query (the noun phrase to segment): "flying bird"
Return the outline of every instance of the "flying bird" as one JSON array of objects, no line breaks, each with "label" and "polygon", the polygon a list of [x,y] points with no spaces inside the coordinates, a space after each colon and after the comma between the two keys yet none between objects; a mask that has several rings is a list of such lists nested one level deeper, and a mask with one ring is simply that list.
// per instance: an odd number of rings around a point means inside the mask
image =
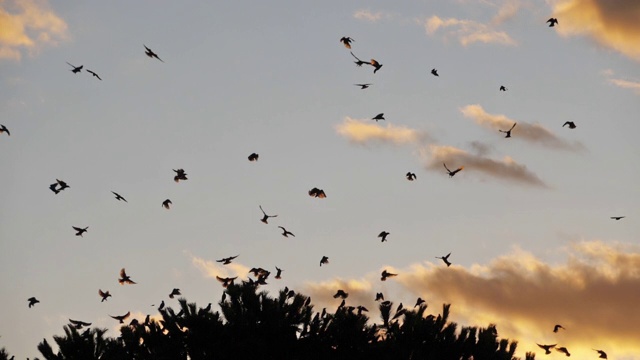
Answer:
[{"label": "flying bird", "polygon": [[380,120],[385,120],[384,115],[384,113],[380,113],[378,114],[370,120],[375,120],[377,122]]},{"label": "flying bird", "polygon": [[223,258],[219,260],[217,260],[215,261],[223,264],[221,265],[227,265],[231,263],[233,259],[237,258],[240,255],[235,255],[237,256],[234,256]]},{"label": "flying bird", "polygon": [[72,67],[74,68],[71,70],[70,71],[74,72],[72,73],[77,73],[81,72],[81,71],[83,67],[83,65],[81,65],[77,67],[73,65],[68,62],[66,63]]},{"label": "flying bird", "polygon": [[613,217],[610,218],[614,220],[618,221],[616,220],[620,220],[626,217],[624,216],[615,216]]},{"label": "flying bird", "polygon": [[176,288],[173,288],[172,292],[169,294],[169,298],[173,298],[172,299],[176,296],[180,296],[181,294],[180,289]]},{"label": "flying bird", "polygon": [[176,169],[178,170],[173,169],[173,171],[177,174],[174,176],[174,180],[177,184],[181,180],[188,180],[187,175],[184,170],[185,169]]},{"label": "flying bird", "polygon": [[371,63],[364,61],[363,61],[354,55],[353,52],[350,52],[351,54],[357,61],[353,62],[359,67],[360,67],[364,64],[368,64],[371,65]]},{"label": "flying bird", "polygon": [[115,197],[118,201],[122,201],[127,202],[127,200],[119,194],[113,191],[111,191],[115,196]]},{"label": "flying bird", "polygon": [[409,172],[407,172],[405,176],[406,176],[407,180],[412,181],[413,181],[417,178],[415,173]]},{"label": "flying bird", "polygon": [[76,229],[76,236],[80,236],[82,237],[84,233],[88,231],[88,227],[82,228],[77,227],[73,226],[72,227],[75,231]]},{"label": "flying bird", "polygon": [[375,301],[384,301],[384,297],[383,293],[376,293],[376,296]]},{"label": "flying bird", "polygon": [[424,302],[425,304],[425,300],[420,297],[418,297],[416,303],[414,307],[417,307],[423,304]]},{"label": "flying bird", "polygon": [[568,357],[572,356],[571,355],[566,347],[560,347],[555,349],[559,352],[565,353],[564,354]]},{"label": "flying bird", "polygon": [[102,80],[98,74],[88,69],[86,71],[91,74],[94,75],[92,76],[98,78],[98,80]]},{"label": "flying bird", "polygon": [[353,84],[356,86],[360,86],[361,89],[365,89],[370,88],[368,87],[374,84],[366,83],[368,84]]},{"label": "flying bird", "polygon": [[221,282],[223,287],[225,288],[233,284],[234,281],[237,277],[230,278],[230,277],[223,278],[219,276],[216,276],[216,279],[220,282]]},{"label": "flying bird", "polygon": [[320,264],[321,267],[324,264],[328,264],[329,262],[329,258],[327,256],[323,256],[321,259]]},{"label": "flying bird", "polygon": [[254,153],[253,153],[248,156],[248,160],[253,162],[258,161],[259,155],[260,154]]},{"label": "flying bird", "polygon": [[457,173],[462,170],[463,170],[464,167],[462,166],[457,169],[453,171],[447,168],[446,164],[443,161],[443,164],[448,173],[449,177],[452,177]]},{"label": "flying bird", "polygon": [[160,304],[157,308],[158,311],[160,311],[164,309],[165,303],[163,299]]},{"label": "flying bird", "polygon": [[451,264],[448,260],[448,259],[451,254],[451,252],[445,256],[439,257],[437,257],[435,258],[442,259],[447,266],[448,268]]},{"label": "flying bird", "polygon": [[553,18],[553,17],[549,19],[545,22],[548,23],[549,23],[549,27],[554,27],[557,23],[558,25],[558,21],[557,18]]},{"label": "flying bird", "polygon": [[262,212],[264,216],[263,217],[260,221],[266,224],[268,224],[268,218],[275,217],[279,216],[277,215],[267,215],[262,208],[260,204],[259,207]]},{"label": "flying bird", "polygon": [[607,359],[607,354],[603,350],[593,349],[595,351],[599,353],[599,358],[606,359]]},{"label": "flying bird", "polygon": [[128,284],[136,284],[136,282],[132,281],[125,271],[125,267],[120,270],[120,277],[118,280],[118,281],[121,285]]},{"label": "flying bird", "polygon": [[281,279],[281,274],[283,270],[284,269],[281,269],[276,266],[276,270],[277,272],[275,276],[275,279]]},{"label": "flying bird", "polygon": [[351,49],[351,42],[355,41],[355,40],[349,37],[342,37],[340,40],[340,42],[342,42],[346,48]]},{"label": "flying bird", "polygon": [[511,132],[516,125],[518,123],[514,123],[510,129],[505,131],[503,130],[499,130],[499,132],[506,133],[505,138],[510,138],[511,136]]},{"label": "flying bird", "polygon": [[89,323],[81,321],[69,319],[69,321],[75,329],[79,330],[83,328],[83,327],[87,327],[91,325],[91,323]]},{"label": "flying bird", "polygon": [[431,74],[435,76],[438,76],[439,78],[439,75],[437,71],[438,70],[434,68],[434,69],[431,70]]},{"label": "flying bird", "polygon": [[57,179],[56,178],[56,183],[50,185],[49,188],[51,190],[56,194],[57,194],[65,189],[70,187],[67,183],[61,180]]},{"label": "flying bird", "polygon": [[373,70],[374,75],[383,65],[379,63],[379,62],[374,59],[371,59],[370,63],[368,64],[374,67],[374,72]]},{"label": "flying bird", "polygon": [[8,136],[10,136],[10,132],[6,127],[5,125],[0,124],[0,134],[4,133],[6,132]]},{"label": "flying bird", "polygon": [[381,274],[381,281],[387,281],[385,280],[389,277],[394,277],[398,275],[396,274],[387,272],[385,268]]},{"label": "flying bird", "polygon": [[558,329],[566,329],[561,325],[558,324],[554,326],[553,332],[556,333],[560,330]]},{"label": "flying bird", "polygon": [[508,89],[504,86],[500,86],[499,91],[507,91]]},{"label": "flying bird", "polygon": [[551,353],[550,349],[554,348],[556,345],[557,344],[549,345],[545,345],[537,344],[539,347],[545,350],[545,354],[549,354]]},{"label": "flying bird", "polygon": [[568,121],[564,123],[562,127],[566,126],[567,124],[569,127],[569,129],[575,129],[577,127],[574,122],[570,121]]},{"label": "flying bird", "polygon": [[162,206],[166,209],[169,210],[172,203],[170,199],[166,199],[166,200],[162,202]]},{"label": "flying bird", "polygon": [[344,291],[345,290],[339,289],[333,297],[336,298],[341,297],[339,298],[345,299],[347,298],[349,294]]},{"label": "flying bird", "polygon": [[145,53],[147,56],[151,58],[155,58],[161,61],[161,62],[165,62],[163,60],[159,58],[157,54],[155,53],[150,49],[143,44],[146,50]]},{"label": "flying bird", "polygon": [[326,194],[325,194],[324,190],[314,187],[313,189],[309,190],[308,195],[309,193],[309,196],[317,198],[326,198]]},{"label": "flying bird", "polygon": [[35,304],[41,302],[34,297],[30,297],[28,300],[28,307],[30,308],[35,305]]},{"label": "flying bird", "polygon": [[380,239],[381,237],[381,242],[383,242],[387,241],[386,237],[391,233],[384,231],[382,231],[378,236]]},{"label": "flying bird", "polygon": [[290,235],[294,237],[295,237],[295,235],[289,231],[287,231],[284,227],[280,226],[277,227],[281,229],[282,229],[283,233],[281,234],[285,237],[289,237],[287,236]]},{"label": "flying bird", "polygon": [[108,300],[108,297],[112,297],[112,296],[109,291],[107,291],[105,292],[100,289],[99,289],[98,293],[101,298],[101,302]]},{"label": "flying bird", "polygon": [[114,316],[108,315],[111,317],[116,320],[118,320],[120,324],[124,323],[124,320],[128,318],[130,316],[130,312],[127,312],[126,314],[119,316]]}]

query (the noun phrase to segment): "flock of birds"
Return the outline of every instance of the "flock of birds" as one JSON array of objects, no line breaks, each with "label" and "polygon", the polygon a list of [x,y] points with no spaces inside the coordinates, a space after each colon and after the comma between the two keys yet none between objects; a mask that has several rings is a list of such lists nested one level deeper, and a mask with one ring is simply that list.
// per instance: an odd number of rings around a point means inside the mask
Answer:
[{"label": "flock of birds", "polygon": [[[248,278],[248,282],[258,285],[264,285],[272,272],[262,268],[253,268],[248,272],[254,275],[255,280]],[[356,59],[355,64],[359,67],[366,65],[372,66],[374,75],[384,66],[377,60],[363,61],[350,51],[351,55]],[[57,195],[70,187],[68,183],[57,178],[48,188]],[[550,354],[552,349],[565,354],[567,357],[571,355],[566,347],[556,347],[558,344],[536,344],[541,348],[545,350],[545,354]],[[118,283],[122,285],[132,285],[136,284],[126,272],[125,268],[122,268],[119,273]],[[177,183],[188,180],[187,175],[184,169],[174,169],[174,181]],[[323,199],[327,197],[324,190],[315,187],[307,192],[310,197]],[[217,279],[225,288],[234,283],[237,277],[224,277],[216,276]],[[69,319],[69,325],[77,329],[89,326],[92,323]],[[342,289],[338,289],[333,297],[343,299],[340,307],[345,306],[345,300],[349,294]],[[451,170],[443,163],[446,172],[451,178],[463,170],[465,166],[458,166],[455,170]],[[72,226],[76,236],[82,236],[88,232],[89,227]],[[339,40],[347,49],[351,50],[354,39],[350,37],[343,37]],[[231,264],[239,255],[236,255],[215,260],[222,265]],[[260,204],[259,208],[263,215],[260,221],[267,225],[269,219],[279,215],[268,215]],[[102,303],[112,296],[108,290],[99,289],[98,294]],[[146,56],[164,62],[157,54],[144,44]],[[132,314],[128,312],[123,315],[108,315],[122,324]],[[388,278],[398,276],[398,274],[388,272],[386,269],[382,271],[380,280],[385,282]],[[498,130],[508,138],[512,138],[512,132],[517,124],[515,123],[507,130]],[[296,237],[293,233],[282,226],[278,226],[284,237]],[[442,260],[448,268],[452,264],[449,260],[451,252],[444,256],[435,257]],[[40,302],[36,297],[29,297],[27,306],[31,308]],[[378,236],[382,242],[388,241],[389,232],[383,230]],[[83,70],[83,65],[77,66],[67,63],[72,67],[70,71],[76,74]],[[396,312],[394,319],[402,315],[406,310],[401,303]],[[405,178],[411,182],[417,179],[416,174],[408,171]],[[117,201],[128,202],[123,196],[114,191],[111,191]],[[4,125],[0,124],[0,134],[11,135],[9,129]],[[174,288],[168,296],[172,298],[181,295],[180,289]],[[162,207],[169,210],[172,204],[171,199],[167,199],[162,202]],[[370,119],[377,122],[385,119],[384,113],[380,113]],[[258,153],[253,153],[248,156],[248,160],[252,162],[258,161],[259,157]],[[329,256],[322,256],[318,265],[322,266],[329,263]],[[608,359],[605,351],[597,349],[592,349],[599,354],[599,358]],[[558,24],[558,19],[550,18],[547,22],[551,28]],[[373,85],[372,83],[353,84],[364,90]],[[276,272],[275,279],[281,279],[283,270],[275,266]],[[563,124],[571,129],[576,129],[575,122],[568,121]],[[375,301],[385,301],[383,293],[376,293]],[[99,80],[103,80],[96,72],[86,69],[88,73]],[[426,302],[419,296],[414,307],[420,306]],[[565,327],[556,324],[552,332],[556,333]],[[362,306],[352,308],[358,310],[358,313],[369,310]],[[440,76],[435,68],[430,71],[433,76]],[[158,305],[158,310],[164,309],[164,300]],[[621,220],[625,216],[615,216],[610,219]],[[500,86],[499,91],[507,91],[506,86]],[[223,292],[223,302],[227,293]]]}]

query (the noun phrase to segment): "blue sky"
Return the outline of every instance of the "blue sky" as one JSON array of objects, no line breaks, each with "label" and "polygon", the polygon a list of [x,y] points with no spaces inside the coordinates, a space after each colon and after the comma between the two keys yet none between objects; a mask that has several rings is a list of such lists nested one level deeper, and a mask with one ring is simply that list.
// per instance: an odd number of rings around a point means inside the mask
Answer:
[{"label": "blue sky", "polygon": [[[637,359],[640,312],[635,305],[640,294],[639,190],[638,144],[640,100],[640,6],[634,1],[576,1],[481,0],[388,2],[384,1],[239,3],[146,1],[97,3],[6,0],[0,3],[1,122],[12,134],[0,134],[0,166],[3,170],[0,221],[0,344],[19,357],[37,357],[36,343],[61,332],[68,318],[89,321],[117,335],[113,314],[156,314],[154,307],[175,287],[201,306],[219,299],[223,290],[212,275],[245,276],[249,267],[284,268],[283,280],[269,280],[270,292],[287,286],[311,295],[318,308],[337,305],[331,295],[343,287],[371,309],[375,292],[384,291],[388,298],[410,304],[421,295],[436,313],[443,302],[451,302],[454,321],[470,325],[496,323],[501,335],[519,340],[519,353],[538,350],[535,342],[561,341],[577,356],[594,356],[591,347],[606,348],[611,359]],[[345,35],[354,38],[351,51],[366,62],[372,57],[384,65],[375,75],[368,64],[359,69],[339,39]],[[116,277],[123,266],[138,285],[119,286]],[[533,289],[539,296],[534,307],[515,295]],[[72,186],[57,195],[47,189],[58,178]],[[382,284],[378,279],[382,269],[392,269],[401,275]],[[509,140],[496,130],[510,122],[518,122]],[[184,168],[190,180],[175,184],[172,169]],[[313,186],[326,190],[327,199],[313,199],[306,194]],[[214,260],[240,254],[235,265],[222,268]],[[449,179],[440,162],[465,169]],[[560,321],[571,330],[557,336],[547,330]],[[110,290],[114,298],[100,304],[97,289]],[[446,269],[435,257],[450,253],[453,265]],[[143,44],[154,50],[165,63],[145,56]],[[259,205],[276,217],[263,225]],[[75,237],[72,226],[90,227],[83,237]],[[35,296],[42,302],[29,310],[25,299]],[[284,226],[297,237],[283,238],[277,226]],[[381,230],[391,232],[386,243],[376,239]],[[121,193],[129,203],[117,202],[110,191]],[[544,21],[556,16],[560,23],[551,29]],[[318,267],[321,256],[330,256],[330,265]],[[253,151],[261,155],[257,163],[246,160]],[[160,206],[166,198],[173,200],[171,211]],[[418,176],[412,183],[403,177],[409,170]],[[385,122],[369,120],[378,113],[385,113]],[[77,75],[66,62],[85,67]],[[561,126],[567,121],[576,122],[576,130]],[[102,82],[87,74],[87,69],[97,72]],[[373,83],[363,91],[355,83]]]}]

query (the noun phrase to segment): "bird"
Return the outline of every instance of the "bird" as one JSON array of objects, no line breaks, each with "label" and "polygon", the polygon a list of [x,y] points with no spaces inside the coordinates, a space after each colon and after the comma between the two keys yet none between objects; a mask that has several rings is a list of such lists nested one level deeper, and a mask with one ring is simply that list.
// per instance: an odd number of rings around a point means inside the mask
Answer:
[{"label": "bird", "polygon": [[176,169],[178,170],[173,169],[173,171],[177,174],[174,176],[174,180],[177,184],[181,180],[187,180],[189,179],[185,176],[187,175],[184,170],[185,169]]},{"label": "bird", "polygon": [[365,89],[370,88],[368,87],[374,84],[366,83],[368,84],[353,84],[356,86],[360,86],[361,89]]},{"label": "bird", "polygon": [[49,189],[55,193],[56,194],[60,193],[58,192],[60,191],[56,188],[58,184],[56,183],[49,185]]},{"label": "bird", "polygon": [[506,133],[505,138],[510,138],[511,136],[511,132],[516,125],[518,123],[514,123],[510,129],[505,131],[503,130],[499,130],[499,132]]},{"label": "bird", "polygon": [[452,177],[457,173],[462,170],[463,170],[464,167],[462,166],[457,169],[453,171],[452,171],[447,168],[445,163],[443,161],[443,164],[448,173],[449,177]]},{"label": "bird", "polygon": [[554,348],[556,345],[557,344],[549,345],[543,345],[535,343],[539,346],[539,347],[545,350],[545,354],[549,354],[551,353],[550,349]]},{"label": "bird", "polygon": [[556,350],[563,353],[568,357],[572,356],[571,355],[566,347],[558,347],[560,348],[556,348]]},{"label": "bird", "polygon": [[424,302],[425,304],[425,300],[424,300],[420,297],[418,297],[416,303],[414,307],[417,307],[423,304]]},{"label": "bird", "polygon": [[166,199],[166,200],[162,202],[162,206],[166,209],[169,210],[172,203],[170,199]]},{"label": "bird", "polygon": [[89,323],[81,321],[69,319],[69,321],[75,329],[79,330],[86,326],[88,326],[87,327],[91,325],[91,323]]},{"label": "bird", "polygon": [[385,120],[384,115],[384,113],[380,113],[378,114],[371,119],[371,120],[375,120],[377,122],[380,120]]},{"label": "bird", "polygon": [[418,178],[417,177],[416,174],[411,172],[407,172],[405,176],[406,176],[407,180],[412,181],[413,181]]},{"label": "bird", "polygon": [[603,350],[593,349],[595,351],[599,353],[599,358],[606,359],[607,359],[607,354]]},{"label": "bird", "polygon": [[341,297],[339,298],[345,299],[347,298],[349,294],[344,291],[345,290],[339,289],[333,297],[336,298]]},{"label": "bird", "polygon": [[508,90],[505,86],[501,85],[499,89],[499,91],[506,91]]},{"label": "bird", "polygon": [[401,303],[400,303],[396,310],[395,314],[392,319],[394,320],[401,316],[402,315],[406,313],[406,309],[403,308],[403,304]]},{"label": "bird", "polygon": [[348,37],[343,37],[340,39],[340,43],[341,41],[347,49],[351,49],[351,42],[356,41],[352,38]]},{"label": "bird", "polygon": [[253,273],[253,275],[254,277],[267,276],[271,273],[270,272],[260,267],[256,268],[254,267],[249,270],[249,273]]},{"label": "bird", "polygon": [[115,196],[115,197],[118,201],[122,201],[127,202],[127,200],[119,194],[113,191],[111,191]]},{"label": "bird", "polygon": [[216,276],[216,279],[221,282],[223,287],[225,288],[232,284],[237,277],[230,278],[230,277],[223,278],[219,276]]},{"label": "bird", "polygon": [[368,309],[365,307],[361,305],[357,306],[356,308],[358,311],[358,315],[361,315],[363,311],[364,312],[368,312]]},{"label": "bird", "polygon": [[434,68],[434,69],[431,70],[431,74],[435,76],[438,76],[439,78],[439,75],[437,71],[438,70]]},{"label": "bird", "polygon": [[88,69],[86,71],[91,74],[94,75],[92,76],[98,78],[98,80],[102,80],[98,74]]},{"label": "bird", "polygon": [[260,154],[254,153],[253,153],[248,156],[248,160],[254,162],[254,161],[258,161],[259,155]]},{"label": "bird", "polygon": [[260,204],[259,207],[262,212],[264,216],[263,217],[260,221],[266,224],[268,224],[268,218],[275,217],[279,216],[277,215],[267,215],[262,208]]},{"label": "bird", "polygon": [[4,133],[6,132],[8,136],[10,136],[10,132],[5,125],[0,124],[0,134]]},{"label": "bird", "polygon": [[290,235],[294,237],[295,237],[295,235],[289,231],[287,231],[284,227],[280,226],[277,227],[281,229],[282,229],[283,233],[281,234],[285,237],[289,237],[287,236]]},{"label": "bird", "polygon": [[566,126],[567,124],[569,127],[569,129],[575,129],[577,127],[574,122],[570,121],[568,121],[564,123],[562,127]]},{"label": "bird", "polygon": [[329,262],[329,258],[327,256],[323,256],[321,259],[320,264],[321,267],[324,264],[328,264]]},{"label": "bird", "polygon": [[389,277],[393,277],[398,275],[399,274],[390,273],[386,271],[386,268],[381,274],[381,281],[387,281],[385,280]]},{"label": "bird", "polygon": [[281,274],[283,270],[284,269],[281,269],[276,266],[276,270],[277,272],[275,276],[275,279],[281,279]]},{"label": "bird", "polygon": [[217,260],[215,261],[224,264],[222,265],[227,265],[231,263],[233,259],[237,258],[240,255],[235,255],[237,256],[234,256],[223,258],[219,260]]},{"label": "bird", "polygon": [[84,233],[88,231],[88,227],[82,228],[77,227],[73,226],[72,227],[75,231],[76,229],[76,236],[80,236],[82,237]]},{"label": "bird", "polygon": [[566,329],[561,325],[558,324],[554,326],[553,332],[556,333],[560,330],[558,329]]},{"label": "bird", "polygon": [[83,65],[81,65],[77,67],[73,65],[68,62],[66,63],[72,67],[74,68],[71,70],[70,71],[74,72],[72,73],[77,73],[81,72],[81,71],[83,67]]},{"label": "bird", "polygon": [[128,275],[126,273],[125,268],[122,268],[120,271],[120,277],[118,280],[118,281],[121,285],[128,284],[136,284],[136,282],[132,281]]},{"label": "bird", "polygon": [[[56,183],[50,185],[49,188],[51,190],[56,194],[57,194],[65,189],[70,187],[67,183],[61,180],[57,179],[56,178]],[[60,186],[59,187],[59,188],[56,187]]]},{"label": "bird", "polygon": [[620,220],[626,217],[624,216],[614,216],[610,218],[614,220],[617,220],[615,221]]},{"label": "bird", "polygon": [[383,65],[379,63],[379,62],[374,59],[371,59],[370,63],[368,64],[374,67],[374,72],[373,70],[374,75]]},{"label": "bird", "polygon": [[350,52],[351,54],[357,61],[353,62],[359,67],[360,67],[364,64],[368,64],[371,65],[371,63],[369,62],[363,61],[353,54],[353,52]]},{"label": "bird", "polygon": [[130,312],[127,312],[126,314],[118,316],[114,316],[108,315],[114,319],[118,320],[120,324],[124,323],[124,320],[128,318],[130,316]]},{"label": "bird", "polygon": [[176,288],[173,288],[172,292],[169,294],[169,298],[174,298],[174,296],[180,296],[181,294],[180,289]]},{"label": "bird", "polygon": [[109,291],[102,291],[100,288],[98,292],[98,293],[101,298],[101,302],[108,300],[108,297],[112,297],[112,296]]},{"label": "bird", "polygon": [[28,306],[30,308],[35,305],[35,304],[41,302],[34,297],[30,297],[28,300],[29,303]]},{"label": "bird", "polygon": [[381,293],[376,293],[376,296],[375,301],[384,301],[384,297],[383,293],[379,292]]},{"label": "bird", "polygon": [[151,58],[155,58],[161,61],[161,62],[165,62],[163,60],[159,58],[157,54],[155,53],[150,49],[143,44],[146,50],[145,53],[147,56]]},{"label": "bird", "polygon": [[549,27],[554,27],[557,23],[558,25],[558,22],[557,18],[552,18],[554,17],[550,18],[545,22],[548,23],[549,23]]},{"label": "bird", "polygon": [[163,299],[160,304],[157,308],[158,311],[160,311],[164,309],[165,303]]},{"label": "bird", "polygon": [[451,252],[445,256],[439,257],[437,257],[435,258],[442,259],[447,266],[448,268],[451,264],[448,260],[448,259],[451,254]]},{"label": "bird", "polygon": [[313,189],[309,190],[308,195],[309,193],[309,196],[317,198],[326,198],[326,194],[325,194],[324,190],[314,187]]},{"label": "bird", "polygon": [[380,239],[381,237],[381,242],[383,242],[387,241],[386,237],[391,233],[384,231],[382,231],[378,236]]}]

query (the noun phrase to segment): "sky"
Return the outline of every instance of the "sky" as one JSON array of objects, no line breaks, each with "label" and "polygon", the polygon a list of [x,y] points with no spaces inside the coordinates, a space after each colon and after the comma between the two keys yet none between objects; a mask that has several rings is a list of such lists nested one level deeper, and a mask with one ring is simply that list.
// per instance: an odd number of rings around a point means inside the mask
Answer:
[{"label": "sky", "polygon": [[[37,343],[61,332],[69,318],[91,322],[117,336],[117,322],[108,316],[131,312],[137,318],[156,313],[157,303],[178,304],[167,297],[173,287],[201,307],[219,300],[223,289],[214,276],[248,277],[250,267],[283,268],[282,280],[269,279],[264,289],[274,293],[285,286],[311,296],[317,310],[339,306],[332,296],[339,288],[349,292],[348,304],[377,308],[373,300],[377,291],[396,303],[413,305],[418,295],[427,301],[430,313],[439,314],[444,303],[451,303],[451,320],[465,326],[496,324],[501,337],[519,340],[517,356],[531,350],[543,355],[536,343],[559,343],[580,359],[597,358],[593,348],[605,350],[611,359],[640,359],[640,241],[640,146],[635,138],[640,129],[640,3],[635,0],[516,0],[257,2],[93,1],[0,0],[0,122],[11,131],[0,135],[0,345],[18,358],[37,357]],[[375,74],[369,65],[358,66],[340,38],[353,37],[351,52],[364,61],[374,59],[383,65]],[[122,267],[137,284],[120,286],[116,280]],[[55,195],[48,185],[63,179],[71,187]],[[175,184],[173,169],[183,168],[189,179]],[[315,187],[325,190],[326,199],[312,198],[306,193]],[[384,269],[400,275],[381,283],[379,276]],[[215,260],[239,254],[231,265],[222,266]],[[101,304],[98,289],[109,290],[113,297]],[[453,177],[447,176],[443,162],[451,169],[464,168]],[[164,61],[145,56],[144,44]],[[34,295],[41,302],[28,309],[26,300]],[[451,253],[449,267],[435,257]],[[272,217],[263,225],[259,205]],[[376,236],[383,230],[391,233],[383,244]],[[72,227],[90,227],[80,238]],[[497,130],[507,130],[517,122],[509,139]],[[278,225],[296,234],[285,239]],[[553,325],[561,324],[567,329],[554,335]],[[160,205],[167,198],[173,202],[170,211]],[[554,28],[545,23],[552,16],[559,20]],[[252,152],[260,154],[256,163],[246,159]],[[329,256],[329,264],[319,267],[321,256]],[[416,173],[415,182],[405,179],[406,172]],[[128,202],[117,201],[111,191],[121,194]],[[67,62],[84,69],[74,74]],[[373,83],[364,91],[353,84]],[[374,322],[380,318],[375,309],[369,314]],[[370,120],[381,112],[386,120]],[[575,130],[562,125],[574,121]]]}]

